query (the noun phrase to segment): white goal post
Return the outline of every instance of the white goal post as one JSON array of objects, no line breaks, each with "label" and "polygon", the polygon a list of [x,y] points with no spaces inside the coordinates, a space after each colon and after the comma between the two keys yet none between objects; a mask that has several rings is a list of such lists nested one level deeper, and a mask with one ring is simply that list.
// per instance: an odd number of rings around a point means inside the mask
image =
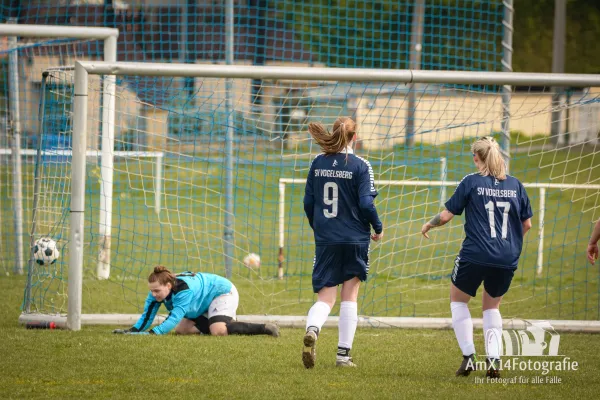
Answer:
[{"label": "white goal post", "polygon": [[[105,240],[101,245],[98,268],[98,276],[107,278],[106,264],[105,260],[110,258],[111,213],[112,201],[112,177],[108,175],[112,170],[112,161],[111,150],[114,146],[114,130],[115,108],[114,103],[115,77],[107,74],[104,78],[104,88],[102,124],[102,164],[111,167],[102,169],[102,189],[106,199],[106,207],[101,215],[100,234]],[[24,263],[22,238],[23,226],[22,193],[21,140],[20,135],[18,57],[17,51],[9,51],[9,82],[10,86],[9,97],[13,134],[11,146],[13,156],[12,161],[14,170],[13,177],[13,205],[15,217],[15,235],[16,239],[15,260],[15,271],[21,274]],[[15,24],[0,24],[0,36],[9,36],[9,49],[13,50],[17,49],[17,37],[36,38],[96,39],[103,41],[103,53],[105,62],[117,62],[117,39],[119,35],[119,30],[115,28],[75,26],[58,26]]]},{"label": "white goal post", "polygon": [[[531,188],[539,190],[539,208],[536,217],[539,221],[538,230],[538,239],[536,269],[537,274],[540,275],[543,271],[544,233],[544,228],[546,193],[546,189],[558,189],[565,190],[569,189],[590,190],[596,190],[600,191],[600,184],[570,184],[548,183],[528,183],[524,182],[524,187]],[[283,265],[285,242],[285,188],[286,184],[304,185],[307,182],[303,179],[285,178],[279,178],[279,228],[279,277],[282,278],[283,274]],[[376,186],[406,186],[415,187],[444,188],[457,186],[460,182],[458,181],[448,181],[442,179],[438,181],[398,180],[375,180]],[[443,205],[445,201],[445,191],[442,191],[440,202]],[[445,161],[441,165],[445,165]]]},{"label": "white goal post", "polygon": [[[514,85],[555,87],[559,86],[600,87],[600,75],[475,72],[358,69],[283,67],[141,63],[80,62],[75,63],[73,125],[72,146],[70,227],[69,236],[68,309],[65,325],[68,329],[79,330],[83,321],[89,322],[88,316],[81,316],[82,301],[85,199],[87,111],[88,75],[123,75],[146,76],[222,78],[230,80],[236,78],[249,79],[366,82],[423,83],[466,85]],[[430,319],[401,317],[395,318],[371,318],[362,319],[363,324],[374,325],[417,327],[448,327],[448,318]],[[569,321],[561,325],[561,321],[551,321],[555,327],[565,326],[569,329],[593,330],[600,331],[600,321]],[[276,320],[284,326],[297,326],[305,317],[282,317],[272,316],[261,320]],[[456,183],[436,181],[424,182],[423,186],[435,184],[447,186]],[[233,210],[229,208],[231,198],[226,198],[227,207],[224,211],[226,215],[233,215]],[[226,163],[231,163],[231,146],[227,146]],[[227,174],[225,186],[232,188],[231,174]],[[104,323],[119,323],[107,317],[102,319]],[[232,258],[225,245],[224,259]],[[550,187],[538,184],[540,190]],[[240,317],[241,321],[252,317]]]}]

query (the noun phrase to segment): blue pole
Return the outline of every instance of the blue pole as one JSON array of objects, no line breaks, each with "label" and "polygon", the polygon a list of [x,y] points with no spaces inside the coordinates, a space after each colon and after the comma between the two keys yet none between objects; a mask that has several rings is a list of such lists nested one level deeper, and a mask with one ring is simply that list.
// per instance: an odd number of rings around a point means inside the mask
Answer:
[{"label": "blue pole", "polygon": [[[233,82],[231,78],[226,78],[226,84],[225,105],[227,118],[226,137],[226,185],[225,196],[226,198],[224,237],[225,274],[227,278],[231,278],[233,259],[233,228],[234,216],[233,193],[233,143],[234,127],[232,90],[233,86]],[[225,20],[226,36],[226,64],[229,65],[233,64],[234,58],[234,49],[233,0],[226,0],[226,16]]]}]

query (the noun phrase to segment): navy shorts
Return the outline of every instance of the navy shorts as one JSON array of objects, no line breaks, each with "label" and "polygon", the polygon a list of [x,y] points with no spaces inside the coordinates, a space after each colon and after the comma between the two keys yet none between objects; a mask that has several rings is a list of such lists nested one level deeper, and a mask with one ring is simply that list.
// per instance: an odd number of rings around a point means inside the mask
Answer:
[{"label": "navy shorts", "polygon": [[481,265],[461,260],[458,256],[455,261],[455,265],[451,275],[451,281],[457,288],[471,296],[475,297],[478,289],[483,281],[485,291],[494,298],[504,295],[509,289],[514,273],[515,269],[511,269],[499,267]]},{"label": "navy shorts", "polygon": [[369,244],[336,244],[334,245],[317,245],[315,255],[312,278],[313,288],[314,293],[318,293],[323,287],[334,287],[357,276],[362,281],[366,280],[369,269]]}]

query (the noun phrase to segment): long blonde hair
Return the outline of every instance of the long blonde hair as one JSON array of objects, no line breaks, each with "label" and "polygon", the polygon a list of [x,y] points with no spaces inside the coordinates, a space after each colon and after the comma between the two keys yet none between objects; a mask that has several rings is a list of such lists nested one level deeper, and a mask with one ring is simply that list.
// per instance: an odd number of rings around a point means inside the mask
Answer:
[{"label": "long blonde hair", "polygon": [[308,129],[311,135],[319,145],[325,154],[335,154],[341,152],[347,148],[356,133],[356,123],[351,117],[339,117],[335,122],[331,133],[320,123],[310,123]]},{"label": "long blonde hair", "polygon": [[471,146],[471,152],[478,155],[480,161],[481,159],[480,175],[485,176],[492,176],[499,180],[506,180],[506,164],[501,154],[499,145],[495,139],[490,136],[486,136],[475,141]]}]

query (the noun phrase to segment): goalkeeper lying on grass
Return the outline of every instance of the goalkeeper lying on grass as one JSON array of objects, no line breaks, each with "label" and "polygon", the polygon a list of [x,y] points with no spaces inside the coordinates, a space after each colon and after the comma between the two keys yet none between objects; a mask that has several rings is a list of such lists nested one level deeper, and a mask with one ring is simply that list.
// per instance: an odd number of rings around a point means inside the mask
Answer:
[{"label": "goalkeeper lying on grass", "polygon": [[[144,312],[134,326],[128,330],[117,329],[112,333],[131,334],[166,334],[174,328],[176,334],[207,334],[221,336],[236,334],[247,335],[270,335],[274,337],[279,337],[279,330],[277,326],[269,323],[265,324],[248,323],[235,321],[239,298],[237,290],[233,284],[225,278],[212,274],[187,272],[175,275],[163,266],[156,266],[148,279],[150,292],[145,303]],[[159,325],[146,332],[154,319],[162,303],[170,312],[168,317]]]}]

